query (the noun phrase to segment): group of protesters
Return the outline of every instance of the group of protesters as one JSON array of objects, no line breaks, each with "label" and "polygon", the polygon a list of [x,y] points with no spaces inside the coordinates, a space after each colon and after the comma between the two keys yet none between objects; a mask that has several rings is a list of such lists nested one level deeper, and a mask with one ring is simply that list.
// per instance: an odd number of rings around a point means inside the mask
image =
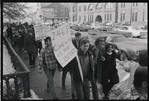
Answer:
[{"label": "group of protesters", "polygon": [[[95,44],[96,45],[91,45],[89,39],[86,37],[81,37],[81,33],[77,32],[74,39],[72,39],[72,42],[78,51],[77,57],[76,57],[72,60],[64,67],[62,67],[61,66],[56,59],[53,51],[51,38],[49,37],[45,38],[46,47],[42,49],[39,58],[39,68],[40,74],[42,71],[42,67],[45,72],[47,76],[48,80],[47,81],[47,92],[52,92],[53,96],[54,99],[58,99],[55,92],[54,87],[53,79],[56,68],[60,69],[60,67],[63,71],[62,76],[62,89],[66,91],[65,81],[67,73],[70,72],[71,82],[71,93],[72,99],[87,100],[91,99],[90,98],[90,86],[92,89],[93,99],[95,100],[99,100],[100,98],[100,94],[98,93],[101,93],[98,86],[101,85],[102,87],[102,91],[104,95],[103,99],[109,99],[109,94],[111,89],[114,85],[119,83],[119,79],[118,72],[116,66],[116,59],[120,52],[115,44],[109,42],[109,39],[104,40],[106,39],[104,37],[98,38],[96,39]],[[147,78],[142,79],[142,81],[140,82],[135,80],[137,78],[134,78],[134,85],[135,85],[135,81],[141,85],[145,82],[146,85],[146,82]],[[145,72],[143,77],[147,77],[147,73],[145,71],[141,71],[137,70],[140,72]],[[81,75],[79,67],[80,64],[80,66],[82,71],[82,75]],[[141,58],[143,59],[147,60],[146,56]],[[146,90],[148,86],[146,86],[142,89]],[[142,93],[144,93],[146,96],[147,92],[146,91]],[[141,67],[139,68],[143,69],[141,68],[145,69],[147,68]],[[123,97],[117,97],[119,98],[114,98],[116,99],[121,98]],[[127,99],[132,99],[131,97]],[[147,64],[147,61],[144,63]],[[131,82],[132,82],[133,85],[133,79]]]},{"label": "group of protesters", "polygon": [[[106,40],[104,37],[97,38],[94,45],[91,45],[89,40],[88,37],[82,37],[80,32],[76,32],[75,37],[72,41],[73,44],[78,50],[77,56],[72,60],[64,67],[61,67],[54,54],[51,37],[47,37],[44,41],[45,43],[45,47],[42,47],[41,39],[40,41],[36,41],[35,38],[35,33],[33,25],[28,26],[30,27],[23,29],[25,30],[18,30],[18,32],[20,36],[17,42],[19,51],[21,51],[23,47],[26,54],[27,53],[29,57],[29,64],[31,68],[35,67],[35,63],[37,54],[39,53],[39,68],[39,72],[42,73],[42,69],[43,69],[48,79],[47,80],[47,92],[52,92],[53,98],[54,99],[58,99],[54,87],[54,79],[53,79],[56,69],[63,72],[62,75],[62,89],[66,91],[65,81],[67,73],[70,72],[71,82],[71,89],[72,99],[86,100],[90,100],[90,88],[92,89],[93,99],[95,100],[99,100],[100,98],[100,94],[98,93],[102,93],[98,90],[100,84],[102,87],[102,91],[104,95],[103,99],[109,99],[109,93],[112,88],[114,85],[119,83],[119,80],[118,71],[116,67],[116,59],[120,52],[116,45],[112,43],[110,43],[107,38]],[[139,66],[136,70],[135,74],[134,75],[134,79],[132,82],[136,91],[136,92],[139,96],[135,98],[131,96],[128,98],[124,97],[127,95],[127,97],[128,97],[127,93],[123,93],[119,98],[124,99],[146,99],[147,93],[147,63],[147,59],[143,56],[140,60],[144,59],[145,63],[144,67]],[[10,38],[12,44],[12,31],[11,31],[9,26],[8,26],[7,30],[8,36],[6,37]],[[80,68],[78,67],[81,67],[82,75],[80,72]],[[39,52],[38,50],[39,47]]]}]

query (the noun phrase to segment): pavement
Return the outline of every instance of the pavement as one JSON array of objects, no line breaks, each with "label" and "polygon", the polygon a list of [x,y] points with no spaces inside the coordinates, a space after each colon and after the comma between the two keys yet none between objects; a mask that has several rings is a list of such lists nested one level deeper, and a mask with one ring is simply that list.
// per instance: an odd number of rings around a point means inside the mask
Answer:
[{"label": "pavement", "polygon": [[[52,99],[52,94],[47,92],[46,89],[47,78],[43,70],[42,74],[39,73],[38,69],[37,65],[38,67],[38,56],[36,59],[36,64],[35,68],[30,68],[28,64],[28,60],[29,59],[25,60],[25,53],[23,51],[19,52],[17,47],[14,47],[14,49],[17,53],[28,68],[30,71],[30,79],[29,77],[30,83],[30,89],[32,89],[35,93],[35,94],[39,96],[39,98],[43,98],[44,100],[48,100]],[[59,72],[57,69],[55,73],[54,80],[55,90],[58,98],[61,100],[67,100],[71,99],[71,88],[70,75],[68,72],[66,79],[66,90],[63,90],[61,84],[62,86],[62,72]],[[117,66],[118,72],[119,77],[120,81],[124,81],[123,80],[128,78],[129,74],[130,73],[125,72],[121,67]],[[92,99],[93,99],[92,94],[92,90],[90,90],[91,98]]]},{"label": "pavement", "polygon": [[[19,48],[14,47],[16,48],[14,48],[17,53],[28,68],[30,71],[30,79],[29,77],[30,83],[30,89],[34,89],[32,90],[36,93],[35,94],[39,96],[39,98],[44,98],[42,99],[48,100],[53,99],[52,94],[47,92],[46,90],[47,78],[43,70],[42,74],[39,73],[37,65],[38,63],[38,58],[36,58],[36,67],[34,68],[30,68],[28,64],[28,60],[29,59],[25,60],[25,53],[23,51],[19,52],[18,49]],[[70,83],[70,75],[68,72],[66,79],[66,90],[63,90],[61,84],[62,86],[62,72],[59,72],[57,69],[55,73],[54,80],[55,90],[58,98],[61,99],[71,99],[71,93],[70,93],[71,91],[70,86],[71,88]]]}]

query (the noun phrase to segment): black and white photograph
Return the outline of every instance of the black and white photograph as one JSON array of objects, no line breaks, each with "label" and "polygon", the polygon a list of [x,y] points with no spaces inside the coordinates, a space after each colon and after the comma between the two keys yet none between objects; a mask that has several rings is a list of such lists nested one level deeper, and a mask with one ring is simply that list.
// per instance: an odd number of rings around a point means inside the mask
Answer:
[{"label": "black and white photograph", "polygon": [[2,2],[1,9],[1,35],[0,48],[2,48],[0,56],[2,60],[0,69],[2,78],[1,83],[1,99],[4,100],[148,100],[148,67],[147,63],[148,59],[148,2],[71,2],[48,2]]}]

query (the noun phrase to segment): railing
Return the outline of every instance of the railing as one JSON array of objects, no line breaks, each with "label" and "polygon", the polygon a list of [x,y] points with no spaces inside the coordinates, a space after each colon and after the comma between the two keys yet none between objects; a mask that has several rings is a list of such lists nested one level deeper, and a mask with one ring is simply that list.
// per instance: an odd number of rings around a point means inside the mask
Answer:
[{"label": "railing", "polygon": [[[3,90],[3,94],[2,99],[11,100],[13,99],[18,100],[21,98],[21,93],[22,95],[22,97],[27,98],[25,97],[29,97],[31,96],[30,91],[29,76],[30,71],[28,69],[26,66],[15,51],[14,50],[8,41],[7,38],[2,39],[4,40],[4,44],[5,44],[11,57],[11,60],[13,64],[13,65],[14,66],[9,68],[13,68],[17,71],[15,73],[3,75],[3,82],[5,82],[7,90],[6,88],[6,92],[7,92],[4,96],[4,87]],[[10,83],[13,83],[14,87],[15,88],[9,87],[11,86]],[[12,80],[13,80],[13,82],[9,82]]]}]

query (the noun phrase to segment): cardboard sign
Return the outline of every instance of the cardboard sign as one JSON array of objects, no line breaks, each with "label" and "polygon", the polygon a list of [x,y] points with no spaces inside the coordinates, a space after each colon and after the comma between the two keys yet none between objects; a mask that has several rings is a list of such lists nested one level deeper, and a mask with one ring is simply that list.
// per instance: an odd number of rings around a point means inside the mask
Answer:
[{"label": "cardboard sign", "polygon": [[49,32],[47,36],[51,36],[52,41],[52,45],[54,50],[55,55],[58,61],[61,65],[63,67],[65,67],[77,54],[77,50],[72,43],[71,39],[70,30],[69,23],[66,23],[56,29],[52,30],[50,33]]},{"label": "cardboard sign", "polygon": [[50,28],[51,30],[50,26],[46,25],[36,25],[34,26],[35,32],[35,39],[38,40],[45,39],[46,38],[48,33],[50,33]]}]

